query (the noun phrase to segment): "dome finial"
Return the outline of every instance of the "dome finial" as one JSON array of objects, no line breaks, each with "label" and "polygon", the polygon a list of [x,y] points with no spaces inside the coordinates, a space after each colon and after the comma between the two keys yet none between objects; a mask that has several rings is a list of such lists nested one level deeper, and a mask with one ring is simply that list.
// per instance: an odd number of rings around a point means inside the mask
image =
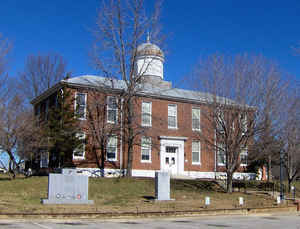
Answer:
[{"label": "dome finial", "polygon": [[150,34],[148,30],[147,35],[147,43],[150,43]]}]

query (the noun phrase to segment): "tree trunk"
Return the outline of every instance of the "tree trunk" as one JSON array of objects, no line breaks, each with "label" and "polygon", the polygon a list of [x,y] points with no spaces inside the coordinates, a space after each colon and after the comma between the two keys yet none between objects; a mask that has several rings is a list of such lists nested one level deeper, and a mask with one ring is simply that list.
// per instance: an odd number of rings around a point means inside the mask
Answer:
[{"label": "tree trunk", "polygon": [[133,140],[134,136],[133,129],[132,125],[133,125],[132,121],[133,113],[133,109],[131,99],[130,97],[127,102],[127,121],[128,137],[127,135],[128,141],[127,139],[128,146],[127,157],[128,155],[127,167],[126,176],[131,177],[132,175],[132,171],[133,153]]},{"label": "tree trunk", "polygon": [[232,193],[232,189],[233,179],[233,174],[231,173],[227,173],[227,193]]},{"label": "tree trunk", "polygon": [[128,159],[127,168],[126,175],[127,177],[131,177],[132,175],[132,170],[133,154],[133,150],[132,143],[129,143],[128,146]]},{"label": "tree trunk", "polygon": [[272,180],[272,179],[271,175],[272,177],[271,170],[271,155],[269,155],[268,158],[268,167],[267,165],[268,169],[268,177],[267,178],[268,182]]}]

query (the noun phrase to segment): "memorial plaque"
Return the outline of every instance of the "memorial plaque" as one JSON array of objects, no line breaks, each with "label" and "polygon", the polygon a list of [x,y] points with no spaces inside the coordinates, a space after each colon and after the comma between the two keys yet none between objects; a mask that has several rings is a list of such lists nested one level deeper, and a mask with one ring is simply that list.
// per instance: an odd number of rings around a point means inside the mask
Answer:
[{"label": "memorial plaque", "polygon": [[43,199],[42,202],[44,204],[93,204],[93,200],[88,200],[88,176],[81,175],[77,175],[77,173],[73,171],[69,170],[63,170],[63,174],[49,174],[48,181],[48,199]]},{"label": "memorial plaque", "polygon": [[239,197],[239,204],[240,206],[244,205],[244,198],[243,197]]},{"label": "memorial plaque", "polygon": [[277,196],[277,204],[280,204],[281,203],[281,199],[280,196]]},{"label": "memorial plaque", "polygon": [[210,205],[210,197],[205,197],[205,204],[206,206]]},{"label": "memorial plaque", "polygon": [[155,172],[155,194],[156,200],[160,201],[163,200],[170,200],[170,175],[166,172]]}]

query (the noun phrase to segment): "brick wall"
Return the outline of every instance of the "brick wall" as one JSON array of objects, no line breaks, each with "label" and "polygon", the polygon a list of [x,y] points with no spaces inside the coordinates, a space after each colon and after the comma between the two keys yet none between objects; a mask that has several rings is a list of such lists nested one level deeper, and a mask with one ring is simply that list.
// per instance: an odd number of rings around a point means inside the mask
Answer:
[{"label": "brick wall", "polygon": [[[160,170],[160,140],[159,136],[186,137],[187,139],[184,145],[184,171],[214,172],[215,168],[215,150],[203,141],[201,141],[201,152],[200,165],[192,165],[192,140],[199,140],[199,132],[192,130],[192,108],[200,108],[201,112],[201,133],[206,136],[206,138],[213,140],[214,138],[214,130],[210,126],[207,120],[203,117],[203,113],[208,112],[209,107],[204,104],[196,104],[176,101],[172,101],[164,99],[147,97],[138,97],[135,102],[135,115],[134,119],[137,124],[137,129],[143,133],[136,138],[134,148],[133,169],[146,170]],[[87,142],[85,156],[85,160],[73,160],[74,165],[84,168],[88,167],[93,168],[97,168],[101,163],[101,150],[94,148],[95,145],[91,135],[91,130],[88,124],[89,118],[87,115],[87,120],[83,120],[79,121],[79,125],[86,134],[87,138]],[[118,160],[114,162],[104,161],[105,168],[120,168],[121,163],[122,168],[126,168],[127,156],[127,147],[123,138],[121,146],[121,138],[119,130],[113,133],[119,137],[118,143],[117,158]],[[107,93],[93,92],[87,89],[70,88],[68,89],[71,90],[75,99],[76,92],[87,93],[87,105],[91,108],[93,103],[105,103],[107,96],[112,94]],[[141,107],[142,101],[148,102],[152,102],[152,127],[142,128],[138,127],[141,123]],[[141,149],[140,145],[141,141],[141,136],[151,136],[152,142],[151,163],[145,163],[141,162]],[[177,104],[177,129],[168,129],[168,104]],[[43,113],[45,100],[40,102],[41,106],[41,113]],[[115,125],[120,125],[120,112],[118,112],[118,123]],[[102,116],[106,118],[105,105]],[[121,160],[120,149],[123,152],[122,161]],[[216,171],[223,171],[223,169],[219,167]],[[93,112],[92,109],[88,109],[88,112]],[[105,121],[103,125],[109,125]],[[37,106],[35,105],[35,110]]]}]

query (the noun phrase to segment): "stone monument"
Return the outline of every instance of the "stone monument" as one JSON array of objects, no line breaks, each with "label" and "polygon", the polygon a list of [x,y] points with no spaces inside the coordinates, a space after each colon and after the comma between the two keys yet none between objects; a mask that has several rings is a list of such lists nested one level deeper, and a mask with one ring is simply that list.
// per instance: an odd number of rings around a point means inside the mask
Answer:
[{"label": "stone monument", "polygon": [[171,200],[170,197],[170,175],[166,172],[155,172],[155,197],[157,201],[167,200]]},{"label": "stone monument", "polygon": [[94,204],[93,200],[88,200],[88,176],[82,175],[78,175],[75,169],[63,169],[61,174],[49,174],[48,181],[48,199],[42,199],[42,204]]}]

